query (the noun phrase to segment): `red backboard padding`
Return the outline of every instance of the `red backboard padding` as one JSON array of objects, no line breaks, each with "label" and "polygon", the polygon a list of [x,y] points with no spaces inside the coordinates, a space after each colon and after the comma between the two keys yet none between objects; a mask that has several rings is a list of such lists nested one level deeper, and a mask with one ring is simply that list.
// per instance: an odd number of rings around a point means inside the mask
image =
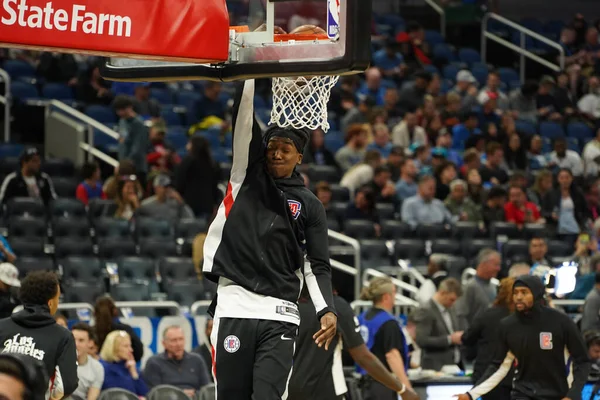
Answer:
[{"label": "red backboard padding", "polygon": [[15,47],[41,48],[90,54],[131,56],[151,59],[205,62],[210,61],[224,61],[228,59],[229,36],[229,20],[225,0],[14,0],[0,0],[0,44]]}]

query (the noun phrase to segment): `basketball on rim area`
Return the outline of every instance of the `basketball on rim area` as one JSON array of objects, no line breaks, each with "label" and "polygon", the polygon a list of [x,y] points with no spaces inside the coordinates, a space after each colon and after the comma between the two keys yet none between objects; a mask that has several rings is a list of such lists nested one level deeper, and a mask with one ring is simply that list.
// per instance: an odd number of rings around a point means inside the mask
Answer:
[{"label": "basketball on rim area", "polygon": [[326,35],[327,33],[325,30],[315,25],[302,25],[290,32],[290,34],[303,35]]}]

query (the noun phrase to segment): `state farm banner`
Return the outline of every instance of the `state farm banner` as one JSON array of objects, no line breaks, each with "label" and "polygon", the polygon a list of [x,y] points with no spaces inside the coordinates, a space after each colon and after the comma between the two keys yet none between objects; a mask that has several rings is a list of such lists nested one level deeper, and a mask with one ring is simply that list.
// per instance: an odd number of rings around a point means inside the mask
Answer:
[{"label": "state farm banner", "polygon": [[102,55],[113,55],[149,58],[159,60],[204,61],[224,61],[228,59],[229,34],[229,21],[225,0],[17,0],[0,0],[2,4],[0,11],[0,43],[12,47],[42,48]]}]

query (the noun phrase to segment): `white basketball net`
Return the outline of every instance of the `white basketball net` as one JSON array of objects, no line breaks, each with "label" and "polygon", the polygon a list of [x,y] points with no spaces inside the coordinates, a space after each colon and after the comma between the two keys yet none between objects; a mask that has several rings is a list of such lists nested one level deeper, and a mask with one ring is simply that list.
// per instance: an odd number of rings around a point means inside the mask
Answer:
[{"label": "white basketball net", "polygon": [[339,76],[311,76],[307,77],[285,78],[272,78],[273,106],[271,113],[270,124],[276,124],[282,127],[293,127],[297,129],[308,128],[312,130],[320,128],[326,133],[329,129],[327,104],[330,97],[331,90],[338,81]]}]

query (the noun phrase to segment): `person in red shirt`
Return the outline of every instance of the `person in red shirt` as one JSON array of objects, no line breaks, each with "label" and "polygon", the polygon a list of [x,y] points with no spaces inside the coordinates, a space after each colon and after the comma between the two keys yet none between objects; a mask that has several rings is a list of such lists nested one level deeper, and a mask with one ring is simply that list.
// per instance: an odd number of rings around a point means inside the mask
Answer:
[{"label": "person in red shirt", "polygon": [[106,199],[106,194],[104,193],[101,181],[101,174],[99,166],[96,162],[91,162],[83,164],[82,171],[83,182],[79,184],[76,190],[76,198],[86,205],[88,205],[89,200],[96,198]]},{"label": "person in red shirt", "polygon": [[543,223],[545,222],[540,213],[539,209],[534,203],[527,201],[526,195],[521,187],[516,185],[510,186],[509,195],[509,201],[504,206],[506,222],[511,222],[516,224],[520,228],[527,223]]}]

